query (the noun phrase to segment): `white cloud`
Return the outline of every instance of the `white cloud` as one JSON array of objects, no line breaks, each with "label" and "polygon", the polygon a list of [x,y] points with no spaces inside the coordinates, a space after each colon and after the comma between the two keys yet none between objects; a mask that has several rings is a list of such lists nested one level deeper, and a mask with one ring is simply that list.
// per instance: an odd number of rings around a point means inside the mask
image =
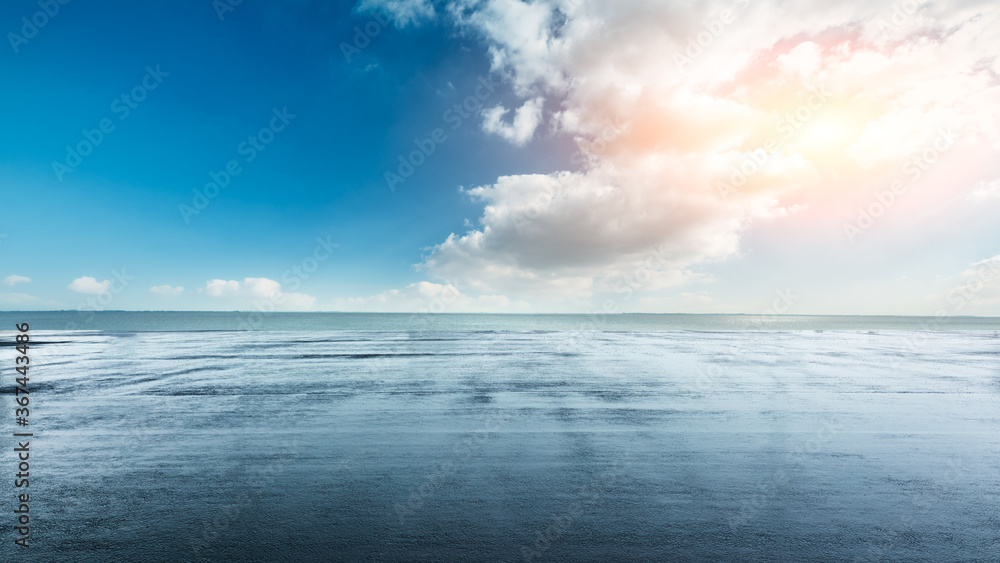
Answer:
[{"label": "white cloud", "polygon": [[541,299],[588,298],[597,290],[610,291],[638,272],[645,279],[643,289],[652,290],[684,284],[695,276],[687,268],[704,259],[725,257],[737,251],[741,212],[720,213],[711,190],[683,194],[670,188],[675,176],[668,163],[652,162],[626,170],[597,168],[585,173],[501,177],[495,185],[469,190],[470,195],[486,203],[481,229],[459,236],[453,235],[434,249],[423,265],[435,278],[456,280],[477,292],[495,292]]},{"label": "white cloud", "polygon": [[265,278],[245,278],[243,282],[243,288],[256,298],[264,298],[262,299],[272,298],[277,295],[281,294],[281,286],[279,282]]},{"label": "white cloud", "polygon": [[463,27],[475,30],[482,34],[490,44],[489,51],[494,71],[511,70],[510,76],[516,93],[526,98],[533,97],[540,87],[563,93],[566,86],[568,70],[561,59],[565,51],[566,41],[556,34],[553,24],[558,18],[558,8],[567,12],[577,11],[565,2],[538,1],[529,3],[518,0],[458,0],[448,3],[448,13]]},{"label": "white cloud", "polygon": [[[807,204],[810,196],[865,199],[873,182],[882,183],[887,169],[897,173],[906,158],[928,147],[943,128],[957,132],[956,145],[992,144],[1000,137],[1000,58],[1000,5],[986,1],[928,4],[904,17],[895,16],[893,0],[856,0],[818,7],[812,2],[745,1],[690,4],[645,0],[535,0],[454,0],[445,11],[461,29],[479,34],[485,40],[493,71],[505,75],[523,104],[510,123],[502,119],[511,112],[502,106],[484,112],[483,130],[525,143],[542,123],[541,100],[561,106],[551,117],[550,129],[578,140],[582,171],[509,176],[466,192],[485,205],[478,229],[453,235],[432,249],[422,265],[437,280],[453,280],[472,291],[531,298],[590,298],[644,268],[653,252],[661,256],[650,273],[650,289],[680,285],[698,278],[698,265],[738,255],[742,233],[753,218],[781,219]],[[994,157],[972,150],[954,150],[934,157],[957,159],[972,168]],[[771,138],[781,145],[761,163],[752,158]],[[726,23],[720,22],[724,8],[731,11]],[[951,190],[944,182],[928,189]]]},{"label": "white cloud", "polygon": [[358,12],[370,12],[374,10],[381,10],[387,13],[398,27],[404,27],[434,16],[435,12],[433,5],[429,0],[363,0],[356,8]]},{"label": "white cloud", "polygon": [[427,282],[419,282],[405,287],[401,290],[390,290],[374,296],[362,298],[338,299],[333,302],[333,310],[357,312],[378,312],[451,313],[466,312],[489,313],[532,313],[530,305],[522,301],[513,301],[504,295],[481,295],[474,297],[464,294],[451,284],[438,284]]},{"label": "white cloud", "polygon": [[0,293],[0,305],[11,307],[26,306],[39,306],[46,303],[40,298],[28,294],[20,293]]},{"label": "white cloud", "polygon": [[512,123],[508,124],[503,121],[503,116],[510,111],[500,105],[483,112],[484,120],[482,126],[483,131],[497,135],[514,144],[520,146],[526,144],[533,136],[542,119],[543,98],[539,97],[527,101],[517,109]]},{"label": "white cloud", "polygon": [[4,283],[9,286],[13,286],[19,283],[29,283],[32,281],[29,277],[17,275],[10,275],[4,278]]},{"label": "white cloud", "polygon": [[815,43],[811,41],[806,41],[798,45],[792,49],[786,54],[778,56],[776,62],[779,67],[796,72],[803,76],[808,76],[814,73],[819,69],[822,58],[821,48]]},{"label": "white cloud", "polygon": [[317,298],[307,294],[291,292],[283,292],[279,282],[266,278],[246,278],[242,281],[215,279],[206,282],[206,286],[198,291],[211,297],[234,299],[243,306],[250,307],[259,305],[270,310],[273,305],[273,310],[288,311],[304,311],[313,310]]},{"label": "white cloud", "polygon": [[222,297],[235,295],[239,293],[241,287],[240,282],[233,280],[228,281],[219,279],[214,279],[207,282],[204,291],[207,295],[214,297]]},{"label": "white cloud", "polygon": [[149,288],[149,290],[152,293],[163,296],[176,296],[181,294],[184,290],[184,288],[180,286],[175,287],[168,285],[162,285],[153,287]]},{"label": "white cloud", "polygon": [[983,201],[996,199],[1000,199],[1000,178],[988,183],[981,182],[978,188],[972,192],[971,196],[974,201]]},{"label": "white cloud", "polygon": [[944,296],[945,305],[944,312],[951,315],[995,315],[1000,314],[1000,254],[991,258],[973,263],[960,276]]},{"label": "white cloud", "polygon": [[110,284],[110,280],[105,280],[99,283],[95,278],[88,276],[84,276],[74,280],[68,287],[71,290],[79,293],[95,295],[101,294],[109,290]]}]

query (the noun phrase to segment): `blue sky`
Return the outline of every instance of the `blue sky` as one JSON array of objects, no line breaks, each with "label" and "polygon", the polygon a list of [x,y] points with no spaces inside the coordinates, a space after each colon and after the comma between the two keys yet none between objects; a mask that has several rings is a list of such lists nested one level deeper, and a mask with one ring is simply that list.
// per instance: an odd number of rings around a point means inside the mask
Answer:
[{"label": "blue sky", "polygon": [[[958,8],[918,14],[889,31],[879,25],[878,7],[860,3],[822,27],[829,14],[787,11],[781,16],[737,3],[704,3],[691,11],[639,0],[617,10],[595,2],[492,0],[431,3],[425,0],[244,2],[221,13],[212,1],[67,3],[52,17],[37,16],[48,3],[16,0],[0,7],[7,42],[3,56],[5,133],[0,140],[0,234],[0,309],[84,308],[214,310],[253,309],[336,310],[764,312],[782,291],[795,295],[789,313],[1000,314],[1000,294],[991,273],[999,255],[996,83],[968,79],[954,92],[932,87],[950,72],[989,76],[982,60],[997,34]],[[789,150],[773,158],[750,190],[724,200],[711,187],[728,175],[706,171],[707,163],[744,162],[784,109],[766,101],[784,97],[792,111],[803,85],[833,74],[832,99]],[[904,43],[932,26],[966,29],[973,41],[935,44],[938,74],[920,71],[868,30],[896,33]],[[913,85],[872,102],[861,61],[879,55]],[[671,63],[725,6],[754,11],[721,26],[687,67]],[[859,216],[896,177],[911,184],[869,228],[850,234]],[[905,162],[934,143],[941,126],[961,131],[917,178],[907,178]],[[240,172],[195,215],[196,194],[233,160]],[[388,186],[386,177],[421,145],[434,148],[403,182]],[[69,171],[67,146],[86,149],[100,135],[101,141]],[[762,37],[753,19],[780,18],[773,37]],[[338,246],[312,268],[319,239]],[[907,152],[888,151],[895,138],[920,140]],[[869,26],[857,35],[831,38],[857,21]],[[482,98],[470,113],[453,109],[478,92]],[[997,10],[983,2],[978,16],[992,22]],[[22,18],[45,23],[32,33]],[[953,292],[979,279],[975,291]]]}]

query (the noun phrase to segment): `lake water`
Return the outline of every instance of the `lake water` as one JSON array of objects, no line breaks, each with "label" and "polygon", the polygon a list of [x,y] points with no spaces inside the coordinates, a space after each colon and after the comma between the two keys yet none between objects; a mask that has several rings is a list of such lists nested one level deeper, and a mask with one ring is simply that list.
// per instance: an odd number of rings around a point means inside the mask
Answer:
[{"label": "lake water", "polygon": [[[13,348],[0,348],[5,367],[0,410],[6,429],[0,461],[0,518],[3,561],[172,561],[996,561],[1000,542],[1000,323],[995,319],[912,319],[893,317],[606,316],[380,315],[267,315],[257,320],[240,313],[66,313],[0,313],[0,339],[10,344],[14,322],[31,322],[31,545],[27,550],[14,546]],[[233,330],[259,320],[261,330]]]}]

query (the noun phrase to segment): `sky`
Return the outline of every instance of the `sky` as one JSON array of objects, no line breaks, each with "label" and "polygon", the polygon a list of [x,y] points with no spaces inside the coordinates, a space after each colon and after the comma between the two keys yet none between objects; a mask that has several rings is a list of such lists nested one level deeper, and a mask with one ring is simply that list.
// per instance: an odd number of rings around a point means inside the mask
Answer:
[{"label": "sky", "polygon": [[223,310],[562,313],[740,313],[1000,316],[1000,8],[995,2],[783,1],[545,0],[179,1],[163,2],[11,0],[0,5],[3,129],[0,144],[0,310]]}]

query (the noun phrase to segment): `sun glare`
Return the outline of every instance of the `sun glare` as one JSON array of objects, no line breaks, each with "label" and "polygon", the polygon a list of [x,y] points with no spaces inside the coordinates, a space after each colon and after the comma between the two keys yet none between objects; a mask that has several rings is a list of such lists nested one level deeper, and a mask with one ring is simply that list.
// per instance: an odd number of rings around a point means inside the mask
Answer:
[{"label": "sun glare", "polygon": [[841,148],[842,145],[849,140],[849,131],[842,124],[829,120],[824,120],[814,124],[805,126],[802,130],[798,144],[804,147],[817,148]]},{"label": "sun glare", "polygon": [[865,120],[838,113],[838,114],[819,115],[801,125],[789,146],[790,150],[817,164],[837,162],[846,157],[851,146],[857,142],[865,127]]}]

